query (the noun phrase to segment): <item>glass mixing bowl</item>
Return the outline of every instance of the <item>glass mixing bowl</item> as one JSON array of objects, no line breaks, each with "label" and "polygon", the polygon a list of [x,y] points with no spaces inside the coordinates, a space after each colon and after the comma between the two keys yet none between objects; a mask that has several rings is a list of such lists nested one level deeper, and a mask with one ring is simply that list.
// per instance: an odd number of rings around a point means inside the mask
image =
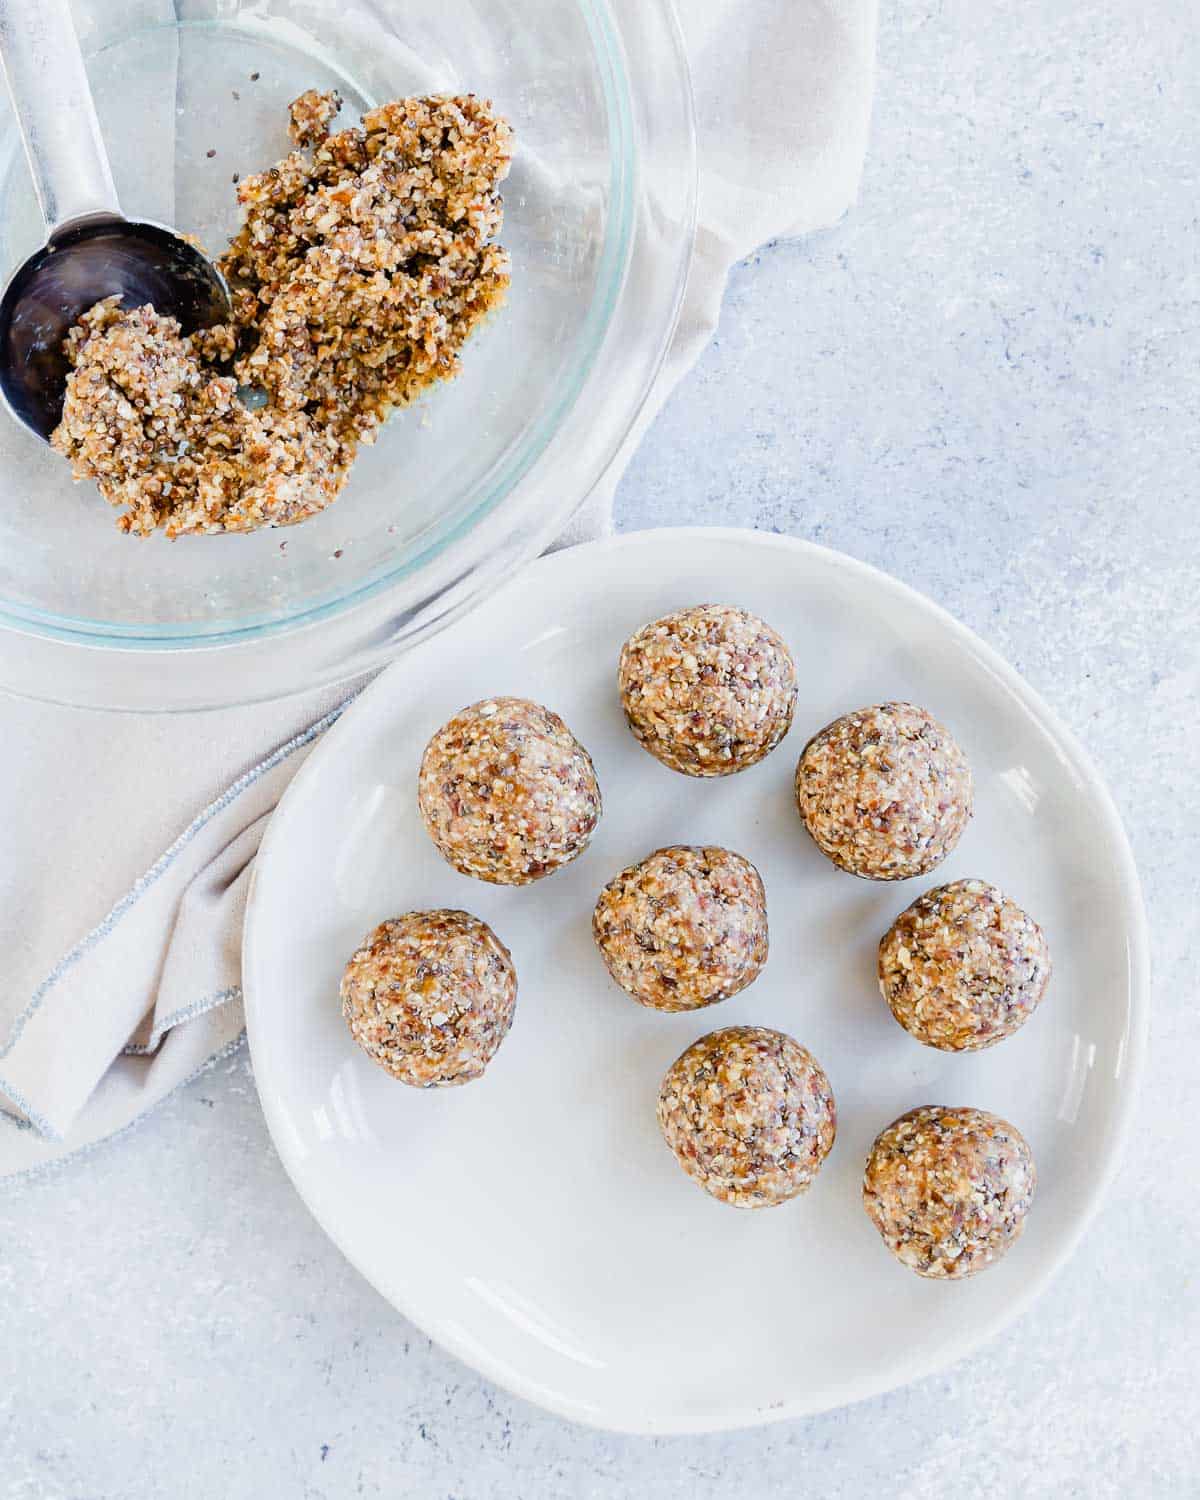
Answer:
[{"label": "glass mixing bowl", "polygon": [[[363,449],[342,497],[326,512],[297,527],[238,536],[136,539],[118,533],[114,513],[90,483],[73,484],[65,461],[0,413],[0,687],[65,703],[146,710],[196,708],[275,697],[354,675],[445,623],[546,544],[605,469],[641,407],[673,330],[690,255],[695,199],[694,133],[686,67],[670,0],[439,0],[429,7],[393,0],[81,0],[74,8],[124,212],[193,233],[216,253],[238,223],[233,174],[255,171],[287,153],[287,102],[308,87],[338,87],[347,124],[373,103],[411,93],[472,91],[490,98],[515,126],[517,150],[506,188],[504,242],[514,261],[509,303],[465,348],[461,375],[393,418],[374,447]],[[7,276],[45,237],[7,100],[0,103],[0,273]]]}]

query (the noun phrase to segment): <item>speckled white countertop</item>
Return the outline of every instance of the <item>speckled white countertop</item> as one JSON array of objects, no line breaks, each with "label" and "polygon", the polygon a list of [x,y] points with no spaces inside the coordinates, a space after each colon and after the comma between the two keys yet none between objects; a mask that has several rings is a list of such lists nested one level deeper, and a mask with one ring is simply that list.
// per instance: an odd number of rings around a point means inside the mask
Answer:
[{"label": "speckled white countertop", "polygon": [[1134,1145],[1089,1239],[1040,1303],[1000,1340],[944,1375],[839,1413],[753,1433],[690,1440],[613,1438],[574,1428],[492,1388],[419,1336],[345,1264],[301,1206],[270,1147],[244,1051],[182,1092],[127,1137],[46,1181],[0,1195],[0,1491],[3,1500],[379,1495],[437,1500],[699,1500],[786,1497],[1170,1497],[1200,1494],[1198,1071],[1195,1064],[1200,775],[1200,228],[1200,28],[1192,0],[1014,0],[997,7],[943,0],[885,13],[873,145],[860,205],[843,226],[804,243],[772,246],[734,274],[718,340],[653,429],[618,496],[621,528],[689,521],[739,524],[815,538],[890,570],[937,599],[1004,653],[1078,732],[1110,779],[1141,866],[1154,937],[1156,992],[1150,1065]]}]

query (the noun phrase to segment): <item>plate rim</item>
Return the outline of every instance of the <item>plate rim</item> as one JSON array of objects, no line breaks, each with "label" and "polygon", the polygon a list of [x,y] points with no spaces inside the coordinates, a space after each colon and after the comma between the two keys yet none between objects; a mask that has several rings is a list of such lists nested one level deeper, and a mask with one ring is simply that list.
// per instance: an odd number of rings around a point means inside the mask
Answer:
[{"label": "plate rim", "polygon": [[[499,1387],[580,1426],[638,1436],[682,1436],[734,1431],[821,1414],[877,1396],[938,1373],[972,1354],[1018,1320],[1043,1293],[1075,1252],[1108,1192],[1126,1150],[1141,1089],[1148,1040],[1151,985],[1149,928],[1140,879],[1128,836],[1107,783],[1080,740],[1035,689],[988,642],[926,594],[872,564],[807,539],[739,527],[689,525],[618,533],[542,555],[518,574],[525,583],[583,554],[595,559],[637,548],[719,541],[802,556],[824,568],[852,576],[925,613],[994,674],[1067,759],[1091,801],[1118,856],[1117,884],[1126,914],[1129,938],[1129,1023],[1123,1061],[1127,1077],[1115,1103],[1111,1147],[1095,1173],[1076,1219],[1038,1275],[1004,1309],[932,1354],[900,1361],[885,1374],[823,1388],[810,1395],[765,1405],[734,1403],[716,1423],[710,1418],[633,1421],[580,1410],[470,1340],[456,1335],[452,1319],[440,1325],[382,1289],[338,1233],[318,1212],[299,1176],[299,1166],[277,1105],[259,1088],[259,1096],[273,1145],[300,1200],[341,1254],[385,1300],[434,1342]],[[290,809],[345,735],[359,703],[388,691],[387,677],[402,675],[411,656],[427,644],[424,640],[390,663],[352,700],[310,754],[277,803],[255,857],[243,923],[242,976],[247,1038],[257,1085],[258,1007],[255,979],[259,950],[256,932],[262,869],[286,826]]]}]

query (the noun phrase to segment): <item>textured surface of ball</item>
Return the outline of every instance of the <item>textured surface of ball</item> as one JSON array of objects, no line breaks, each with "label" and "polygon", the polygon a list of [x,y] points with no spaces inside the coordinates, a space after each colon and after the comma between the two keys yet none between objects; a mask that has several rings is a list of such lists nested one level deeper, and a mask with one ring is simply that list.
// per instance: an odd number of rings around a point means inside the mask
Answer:
[{"label": "textured surface of ball", "polygon": [[699,778],[727,775],[756,764],[781,742],[791,724],[797,693],[796,669],[790,651],[776,631],[752,614],[728,605],[702,605],[667,615],[641,628],[623,645],[617,678],[627,723],[640,743],[666,767]]},{"label": "textured surface of ball", "polygon": [[649,1007],[669,1012],[692,1010],[725,1000],[748,986],[760,973],[769,952],[765,889],[756,868],[742,856],[716,846],[673,846],[661,849],[617,875],[603,890],[593,913],[593,935],[610,975],[632,998]]},{"label": "textured surface of ball", "polygon": [[892,702],[856,711],[834,721],[811,739],[799,759],[795,779],[795,800],[807,830],[821,850],[839,867],[868,880],[900,880],[924,874],[938,865],[957,843],[973,811],[972,775],[965,756],[948,731],[926,711],[909,703]]},{"label": "textured surface of ball", "polygon": [[1044,935],[1036,922],[994,886],[972,878],[941,886],[923,895],[898,917],[881,941],[877,960],[880,989],[896,1020],[920,1042],[945,1051],[971,1051],[994,1045],[1019,1029],[1042,1001],[1051,973],[1051,960]]},{"label": "textured surface of ball", "polygon": [[512,1025],[518,982],[509,951],[486,923],[460,910],[410,912],[379,924],[349,961],[341,981],[340,994],[343,1016],[355,1040],[372,1059],[400,1081],[421,1088],[462,1084],[480,1077]]},{"label": "textured surface of ball", "polygon": [[444,858],[459,872],[498,885],[523,885],[546,876],[578,856],[586,847],[602,812],[601,795],[590,756],[556,713],[528,699],[500,697],[475,703],[454,716],[430,739],[419,772],[418,804],[425,827]]},{"label": "textured surface of ball", "polygon": [[929,1279],[958,1279],[976,1274],[1003,1256],[1021,1234],[1036,1186],[1036,1172],[1030,1148],[1018,1130],[1001,1118],[979,1109],[927,1106],[903,1114],[877,1137],[868,1160],[863,1183],[863,1204],[889,1250],[908,1268]]},{"label": "textured surface of ball", "polygon": [[741,1209],[775,1206],[808,1189],[834,1143],[837,1112],[829,1079],[809,1051],[783,1032],[741,1025],[708,1034],[689,1047],[666,1072],[658,1099],[658,1119],[664,1136],[684,1171],[711,1195]]}]

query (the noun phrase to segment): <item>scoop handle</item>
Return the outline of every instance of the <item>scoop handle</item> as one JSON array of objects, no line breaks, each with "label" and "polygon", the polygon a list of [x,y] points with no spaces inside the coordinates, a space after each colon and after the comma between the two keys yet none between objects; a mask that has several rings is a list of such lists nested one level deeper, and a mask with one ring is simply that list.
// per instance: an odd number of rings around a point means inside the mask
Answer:
[{"label": "scoop handle", "polygon": [[66,225],[81,218],[100,215],[122,217],[68,0],[0,0],[0,57],[49,238]]}]

